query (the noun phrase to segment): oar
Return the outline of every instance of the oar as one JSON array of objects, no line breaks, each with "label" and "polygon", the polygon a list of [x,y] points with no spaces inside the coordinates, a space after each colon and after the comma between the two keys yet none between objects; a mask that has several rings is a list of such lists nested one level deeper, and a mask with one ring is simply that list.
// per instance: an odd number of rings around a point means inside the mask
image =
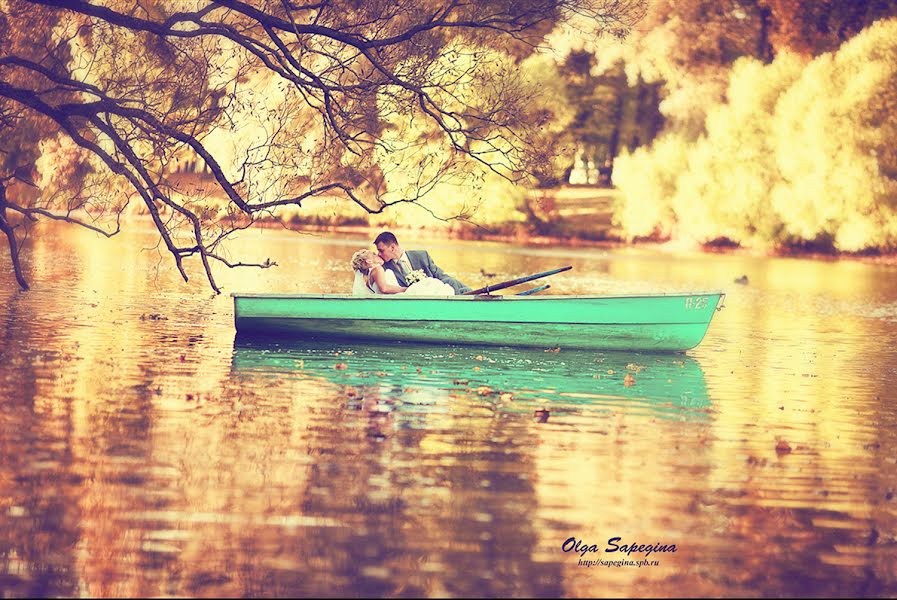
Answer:
[{"label": "oar", "polygon": [[572,265],[561,268],[531,275],[524,277],[486,286],[482,288],[463,293],[466,295],[487,294],[491,292],[496,291],[552,275],[572,269]]},{"label": "oar", "polygon": [[551,286],[548,284],[540,286],[516,294],[514,295],[520,296],[524,296],[533,295],[550,288]]}]

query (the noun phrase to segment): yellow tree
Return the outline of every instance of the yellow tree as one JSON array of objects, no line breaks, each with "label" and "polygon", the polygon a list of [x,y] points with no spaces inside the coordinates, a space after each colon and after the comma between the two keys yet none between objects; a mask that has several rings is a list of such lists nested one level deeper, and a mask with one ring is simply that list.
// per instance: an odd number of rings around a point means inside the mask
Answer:
[{"label": "yellow tree", "polygon": [[616,218],[629,237],[657,234],[705,243],[721,239],[756,247],[810,245],[817,248],[842,251],[893,250],[897,245],[897,153],[892,142],[897,133],[893,116],[897,104],[897,18],[878,21],[834,51],[812,58],[781,52],[770,65],[747,57],[737,61],[730,75],[725,101],[709,108],[702,135],[695,140],[673,132],[656,141],[653,147],[620,158],[614,178],[623,196]]}]

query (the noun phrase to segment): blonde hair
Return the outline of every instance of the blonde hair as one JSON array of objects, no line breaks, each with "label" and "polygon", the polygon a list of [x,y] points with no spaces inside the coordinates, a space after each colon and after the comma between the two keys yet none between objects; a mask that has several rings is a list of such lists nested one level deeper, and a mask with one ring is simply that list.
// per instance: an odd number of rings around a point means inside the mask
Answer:
[{"label": "blonde hair", "polygon": [[354,253],[351,260],[351,265],[355,271],[364,272],[372,268],[374,265],[373,261],[374,257],[378,256],[377,253],[369,249],[363,249]]}]

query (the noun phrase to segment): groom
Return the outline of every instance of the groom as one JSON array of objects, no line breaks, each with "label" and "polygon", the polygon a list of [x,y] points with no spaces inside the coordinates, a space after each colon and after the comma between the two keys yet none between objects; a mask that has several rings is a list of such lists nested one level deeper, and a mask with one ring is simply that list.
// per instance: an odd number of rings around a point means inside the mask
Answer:
[{"label": "groom", "polygon": [[451,286],[455,291],[456,296],[472,290],[443,271],[433,262],[427,251],[404,251],[399,244],[395,235],[390,232],[383,232],[377,236],[374,242],[380,257],[384,262],[384,267],[393,271],[400,285],[407,286],[405,275],[413,270],[422,270],[426,276],[438,279]]}]

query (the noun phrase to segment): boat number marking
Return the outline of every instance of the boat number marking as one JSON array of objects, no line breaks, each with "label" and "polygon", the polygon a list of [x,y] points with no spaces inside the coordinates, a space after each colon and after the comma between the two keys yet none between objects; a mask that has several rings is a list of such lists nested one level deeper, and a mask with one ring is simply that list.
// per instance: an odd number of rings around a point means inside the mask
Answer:
[{"label": "boat number marking", "polygon": [[689,297],[685,298],[685,310],[701,310],[706,308],[708,304],[708,298],[705,296],[698,297]]}]

